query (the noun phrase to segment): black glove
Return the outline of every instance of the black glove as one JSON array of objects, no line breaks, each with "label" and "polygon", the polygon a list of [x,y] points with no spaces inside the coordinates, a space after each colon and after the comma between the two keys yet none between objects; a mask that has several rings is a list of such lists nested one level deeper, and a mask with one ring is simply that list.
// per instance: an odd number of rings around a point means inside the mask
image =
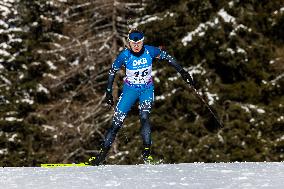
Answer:
[{"label": "black glove", "polygon": [[114,104],[112,93],[112,91],[110,90],[106,90],[106,103],[111,106],[115,105]]},{"label": "black glove", "polygon": [[192,78],[188,72],[186,72],[183,68],[180,72],[180,73],[182,77],[185,82],[193,87],[194,87],[194,82]]}]

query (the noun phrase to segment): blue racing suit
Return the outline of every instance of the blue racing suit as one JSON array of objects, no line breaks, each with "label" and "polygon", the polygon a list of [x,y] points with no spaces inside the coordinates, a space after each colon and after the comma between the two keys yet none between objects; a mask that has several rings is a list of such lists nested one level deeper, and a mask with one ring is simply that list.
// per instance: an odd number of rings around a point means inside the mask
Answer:
[{"label": "blue racing suit", "polygon": [[161,60],[167,60],[179,73],[182,69],[182,67],[176,63],[175,59],[166,52],[159,49],[159,48],[147,45],[144,45],[142,49],[139,53],[135,53],[129,49],[125,49],[119,54],[117,58],[114,62],[109,72],[109,76],[107,88],[108,91],[112,91],[112,87],[116,71],[117,72],[123,64],[126,69],[126,75],[124,78],[123,90],[115,109],[111,128],[107,132],[103,146],[103,148],[109,148],[113,142],[118,131],[122,126],[125,118],[127,114],[135,102],[139,99],[139,110],[141,126],[141,133],[144,147],[150,147],[151,143],[151,126],[149,121],[149,117],[150,113],[154,100],[154,86],[153,81],[151,76],[153,59],[157,58]]}]

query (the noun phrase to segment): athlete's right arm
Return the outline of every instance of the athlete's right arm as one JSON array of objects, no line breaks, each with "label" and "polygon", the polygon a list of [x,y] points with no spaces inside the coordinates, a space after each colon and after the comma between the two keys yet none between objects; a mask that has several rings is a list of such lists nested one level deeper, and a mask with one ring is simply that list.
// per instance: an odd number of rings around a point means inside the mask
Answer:
[{"label": "athlete's right arm", "polygon": [[125,54],[125,50],[121,52],[113,63],[111,69],[109,71],[109,76],[107,86],[107,92],[112,92],[112,88],[113,82],[114,82],[115,74],[121,67],[123,63],[124,63],[127,58],[127,56]]}]

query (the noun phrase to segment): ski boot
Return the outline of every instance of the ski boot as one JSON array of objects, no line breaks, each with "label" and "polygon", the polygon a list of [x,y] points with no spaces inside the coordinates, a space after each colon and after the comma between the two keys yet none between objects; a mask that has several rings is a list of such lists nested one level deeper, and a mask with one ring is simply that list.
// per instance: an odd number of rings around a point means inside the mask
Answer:
[{"label": "ski boot", "polygon": [[151,152],[149,147],[145,147],[142,153],[142,156],[144,163],[149,164],[151,164],[153,161],[153,157],[151,156]]},{"label": "ski boot", "polygon": [[94,166],[98,166],[104,162],[110,148],[102,148],[101,147],[100,152],[97,156],[93,157],[90,157],[87,163],[86,164]]}]

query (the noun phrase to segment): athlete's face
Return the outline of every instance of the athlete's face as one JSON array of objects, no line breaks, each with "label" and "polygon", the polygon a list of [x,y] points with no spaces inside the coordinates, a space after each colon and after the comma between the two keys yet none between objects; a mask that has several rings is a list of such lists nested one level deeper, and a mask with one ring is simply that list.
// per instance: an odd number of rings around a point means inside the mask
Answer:
[{"label": "athlete's face", "polygon": [[130,41],[129,43],[132,50],[133,51],[136,53],[140,52],[141,48],[142,50],[143,45],[143,41],[140,41],[136,42]]}]

